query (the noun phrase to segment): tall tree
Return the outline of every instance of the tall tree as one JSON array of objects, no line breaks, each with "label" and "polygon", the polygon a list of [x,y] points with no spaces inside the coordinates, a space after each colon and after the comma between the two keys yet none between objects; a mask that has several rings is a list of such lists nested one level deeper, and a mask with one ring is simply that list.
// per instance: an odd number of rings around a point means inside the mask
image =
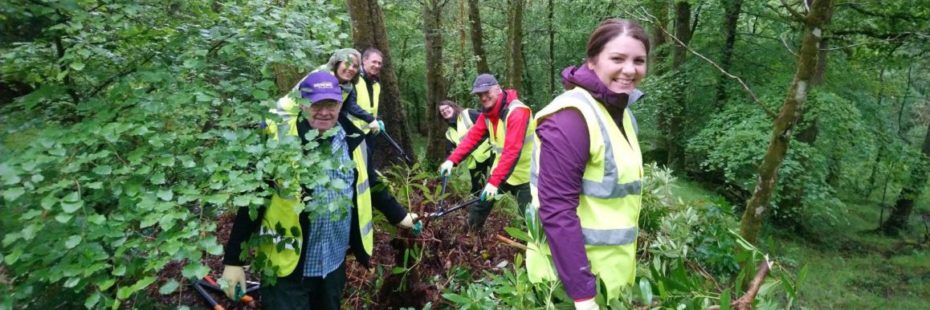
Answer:
[{"label": "tall tree", "polygon": [[664,64],[668,55],[667,49],[665,47],[668,39],[663,30],[668,27],[668,2],[663,0],[653,0],[648,7],[651,15],[655,16],[655,25],[652,30],[651,54],[650,67],[650,71],[657,76],[664,74],[666,68]]},{"label": "tall tree", "polygon": [[554,23],[554,7],[553,0],[548,0],[547,4],[548,16],[547,14],[548,24],[548,38],[549,42],[548,51],[548,62],[547,60],[548,68],[548,96],[555,96],[556,92],[554,84],[555,80],[559,77],[553,76],[559,73],[555,70],[554,41],[555,34]]},{"label": "tall tree", "polygon": [[437,115],[437,103],[446,98],[448,84],[443,73],[443,41],[441,25],[442,13],[446,0],[429,0],[422,3],[423,27],[426,57],[426,108],[428,128],[427,139],[427,160],[443,160],[446,154],[444,138],[445,124],[439,117],[431,117]]},{"label": "tall tree", "polygon": [[756,243],[765,212],[768,208],[771,197],[776,185],[778,171],[786,155],[793,130],[803,113],[808,93],[811,87],[810,82],[814,75],[818,60],[818,51],[824,31],[832,13],[832,0],[813,0],[806,15],[802,16],[787,5],[786,7],[793,14],[802,20],[805,26],[805,32],[798,58],[797,69],[792,83],[784,100],[782,109],[774,121],[772,139],[760,166],[756,186],[752,196],[748,201],[742,217],[740,230],[741,236],[751,243]]},{"label": "tall tree", "polygon": [[483,39],[483,33],[480,16],[480,5],[479,0],[469,0],[468,3],[469,17],[471,40],[472,46],[474,53],[477,58],[477,69],[478,73],[490,73],[489,65],[488,64],[486,51],[484,50]]},{"label": "tall tree", "polygon": [[922,147],[922,155],[912,169],[908,182],[904,186],[888,219],[882,225],[882,230],[889,234],[896,234],[907,227],[907,223],[913,210],[915,201],[922,193],[928,178],[928,166],[930,166],[930,124],[928,124],[928,129]]},{"label": "tall tree", "polygon": [[682,146],[682,114],[684,110],[683,106],[687,99],[685,89],[687,73],[683,65],[688,54],[687,47],[692,35],[691,16],[691,4],[687,1],[680,1],[675,3],[675,35],[681,43],[676,42],[672,57],[672,70],[674,85],[672,89],[673,97],[671,101],[665,103],[663,108],[664,120],[663,128],[668,155],[667,162],[672,169],[681,170],[683,166],[683,160],[684,154]]},{"label": "tall tree", "polygon": [[523,15],[525,0],[510,0],[508,14],[507,42],[506,47],[505,54],[507,73],[504,85],[518,89],[522,86],[523,80],[524,63],[523,56]]},{"label": "tall tree", "polygon": [[[390,54],[388,39],[385,28],[383,12],[377,0],[346,0],[352,25],[353,40],[357,48],[377,47],[383,54],[383,64],[380,75],[382,89],[379,107],[379,114],[383,119],[390,136],[403,148],[404,152],[412,156],[412,141],[407,124],[405,112],[401,102],[398,81]],[[398,151],[385,142],[382,138],[375,147],[388,155],[386,156],[375,156],[372,161],[376,168],[383,165],[382,160],[386,158],[396,162],[400,162],[401,157]]]},{"label": "tall tree", "polygon": [[[723,30],[725,34],[725,42],[721,54],[720,66],[724,71],[729,71],[732,63],[732,56],[737,34],[737,28],[739,16],[741,12],[742,0],[723,0],[724,16]],[[718,79],[716,98],[716,110],[721,110],[726,100],[726,84],[729,79],[725,74],[721,73]]]}]

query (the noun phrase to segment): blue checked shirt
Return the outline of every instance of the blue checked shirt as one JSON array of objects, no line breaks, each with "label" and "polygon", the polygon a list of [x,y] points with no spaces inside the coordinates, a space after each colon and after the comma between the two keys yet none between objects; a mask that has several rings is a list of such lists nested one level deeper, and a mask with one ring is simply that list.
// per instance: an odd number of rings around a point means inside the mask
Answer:
[{"label": "blue checked shirt", "polygon": [[[330,179],[329,184],[314,187],[312,199],[308,202],[308,206],[313,212],[311,216],[305,242],[306,255],[303,270],[304,277],[324,277],[342,264],[349,246],[351,224],[352,198],[354,182],[354,164],[349,154],[345,131],[338,126],[338,132],[333,138],[330,149],[336,160],[341,165],[334,169],[328,169],[324,172]],[[346,186],[342,189],[334,189],[328,185],[336,180],[342,180]],[[334,204],[338,204],[332,211],[328,209]]]}]

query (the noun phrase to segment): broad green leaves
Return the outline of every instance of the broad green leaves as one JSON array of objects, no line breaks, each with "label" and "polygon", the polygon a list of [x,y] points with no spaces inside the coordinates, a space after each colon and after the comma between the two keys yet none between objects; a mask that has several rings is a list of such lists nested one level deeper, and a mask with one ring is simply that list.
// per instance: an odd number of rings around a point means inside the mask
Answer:
[{"label": "broad green leaves", "polygon": [[[184,281],[179,277],[199,278],[211,271],[202,261],[205,255],[223,255],[223,248],[216,236],[216,218],[244,206],[253,210],[264,204],[270,193],[264,181],[295,171],[293,154],[300,154],[300,146],[269,147],[257,125],[267,116],[265,102],[278,96],[272,64],[283,64],[305,71],[321,63],[332,49],[346,43],[338,37],[343,16],[332,4],[317,0],[280,7],[264,1],[246,1],[214,8],[209,0],[169,4],[155,1],[138,1],[131,4],[61,1],[41,4],[13,3],[9,17],[35,29],[34,38],[20,38],[21,43],[0,46],[0,75],[4,81],[30,85],[35,90],[0,108],[0,198],[3,212],[12,216],[0,218],[0,227],[4,227],[0,261],[14,294],[5,294],[0,301],[26,308],[121,308],[144,292],[175,293]],[[161,270],[172,263],[181,264],[181,276],[165,279]],[[325,158],[309,158],[300,162],[316,172]],[[41,22],[29,16],[41,16]]]}]

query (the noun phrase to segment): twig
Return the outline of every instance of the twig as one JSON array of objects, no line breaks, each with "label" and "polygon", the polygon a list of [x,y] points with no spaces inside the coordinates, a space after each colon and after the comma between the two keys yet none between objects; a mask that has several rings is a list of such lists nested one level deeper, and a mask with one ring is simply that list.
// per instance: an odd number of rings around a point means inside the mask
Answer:
[{"label": "twig", "polygon": [[784,35],[785,34],[783,34],[779,36],[780,41],[782,42],[784,46],[788,51],[790,53],[796,57],[799,57],[799,55],[793,50],[791,48],[785,40]]},{"label": "twig", "polygon": [[665,34],[671,38],[677,43],[684,47],[691,53],[697,56],[713,66],[726,76],[737,81],[751,98],[771,119],[775,119],[777,115],[766,107],[758,98],[745,82],[741,78],[730,73],[708,58],[692,49],[689,45],[685,44],[674,35],[668,32],[660,23],[656,22],[656,17],[650,14],[643,9],[641,12],[647,16],[650,23],[652,23]]},{"label": "twig", "polygon": [[781,0],[782,4],[792,17],[796,19],[797,21],[802,22],[806,21],[806,18],[801,14],[797,11],[792,8],[785,0]]},{"label": "twig", "polygon": [[526,246],[522,244],[505,237],[498,234],[495,234],[495,239],[502,242],[506,245],[519,249],[524,250],[528,250]]}]

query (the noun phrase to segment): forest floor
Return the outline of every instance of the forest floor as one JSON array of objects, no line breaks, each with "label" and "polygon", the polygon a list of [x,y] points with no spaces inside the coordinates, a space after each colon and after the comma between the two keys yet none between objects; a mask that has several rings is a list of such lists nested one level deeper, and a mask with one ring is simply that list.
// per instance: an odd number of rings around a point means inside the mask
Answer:
[{"label": "forest floor", "polygon": [[[822,225],[803,235],[799,235],[795,232],[779,231],[770,232],[770,253],[784,265],[792,268],[795,275],[806,265],[808,274],[800,286],[800,306],[811,309],[930,309],[930,240],[925,239],[927,234],[921,214],[930,214],[930,194],[926,193],[917,203],[910,224],[911,230],[898,237],[891,237],[875,232],[880,214],[879,201],[847,200],[845,212],[837,212],[837,223],[832,225]],[[696,183],[679,180],[675,193],[685,201],[704,199],[711,194]]]}]

